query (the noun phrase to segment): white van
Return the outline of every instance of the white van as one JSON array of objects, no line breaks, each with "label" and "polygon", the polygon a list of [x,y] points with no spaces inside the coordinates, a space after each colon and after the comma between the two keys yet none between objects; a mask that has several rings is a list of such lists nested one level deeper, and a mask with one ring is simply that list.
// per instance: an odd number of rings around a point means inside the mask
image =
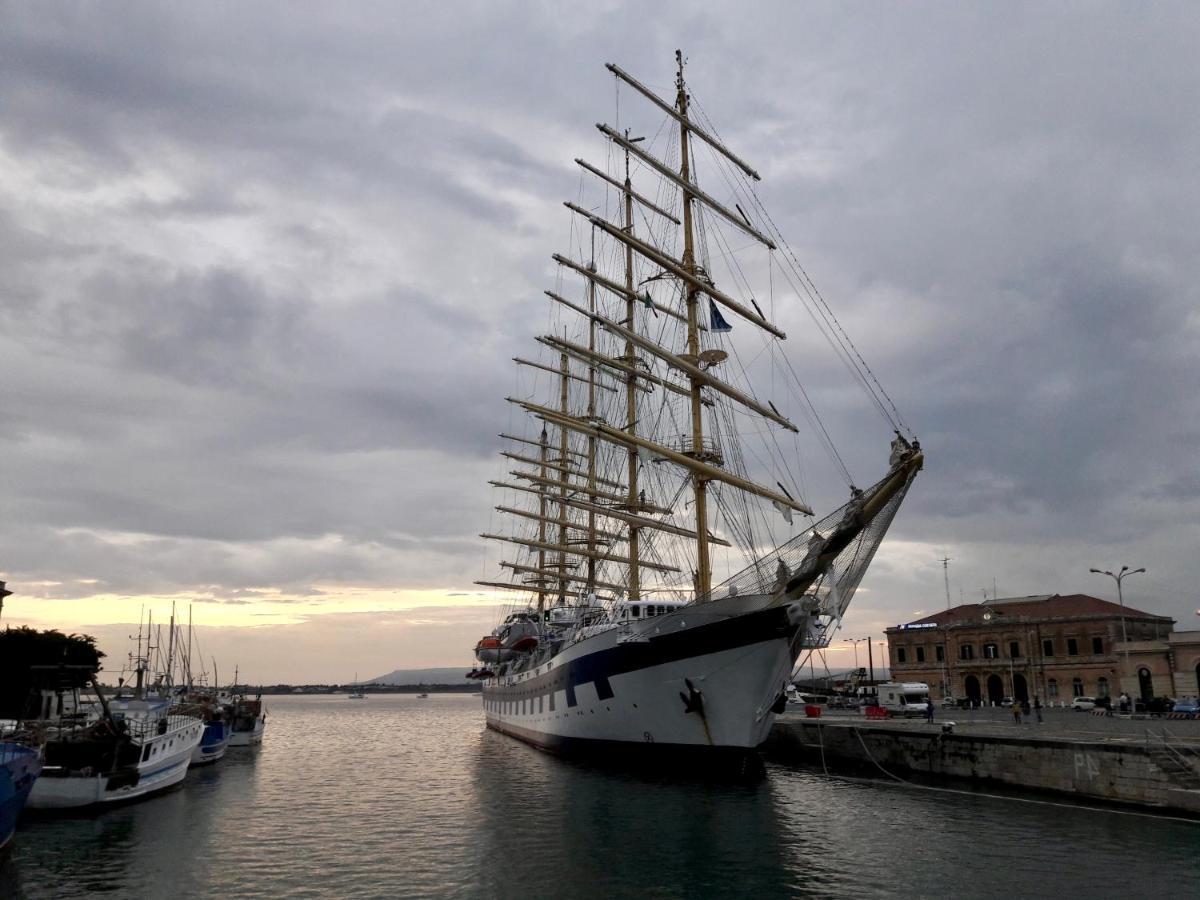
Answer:
[{"label": "white van", "polygon": [[877,687],[878,697],[878,706],[888,709],[894,716],[925,716],[930,706],[929,687],[926,683],[909,682],[884,684]]}]

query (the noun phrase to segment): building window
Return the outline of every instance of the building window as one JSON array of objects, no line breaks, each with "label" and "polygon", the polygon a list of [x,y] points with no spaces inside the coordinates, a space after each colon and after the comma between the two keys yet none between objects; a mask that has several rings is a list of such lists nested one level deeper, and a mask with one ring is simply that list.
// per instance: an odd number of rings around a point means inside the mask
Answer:
[{"label": "building window", "polygon": [[1072,681],[1073,697],[1080,697],[1084,695],[1084,691],[1082,679],[1076,676]]},{"label": "building window", "polygon": [[905,648],[901,647],[896,650],[898,664],[899,663],[906,663],[906,652]]},{"label": "building window", "polygon": [[998,658],[998,646],[994,643],[985,643],[983,646],[983,658],[992,659]]},{"label": "building window", "polygon": [[960,660],[970,660],[974,658],[973,644],[962,644],[960,647]]},{"label": "building window", "polygon": [[1057,698],[1059,694],[1057,679],[1052,678],[1047,681],[1047,693],[1049,698]]},{"label": "building window", "polygon": [[1107,698],[1110,696],[1109,689],[1109,684],[1106,677],[1101,677],[1098,679],[1097,692],[1097,696],[1100,698]]},{"label": "building window", "polygon": [[1043,639],[1042,644],[1042,651],[1044,656],[1051,657],[1055,656],[1054,649],[1053,639]]},{"label": "building window", "polygon": [[1021,657],[1019,641],[1010,641],[1009,646],[1010,658],[1016,659]]},{"label": "building window", "polygon": [[916,662],[922,663],[925,662],[925,649],[922,645],[915,648]]},{"label": "building window", "polygon": [[1092,652],[1096,655],[1101,655],[1104,653],[1103,644],[1103,637],[1092,637]]},{"label": "building window", "polygon": [[945,658],[944,646],[940,644],[935,646],[935,653],[936,661],[943,662]]},{"label": "building window", "polygon": [[1078,643],[1076,638],[1067,638],[1067,651],[1069,656],[1074,656],[1078,655]]}]

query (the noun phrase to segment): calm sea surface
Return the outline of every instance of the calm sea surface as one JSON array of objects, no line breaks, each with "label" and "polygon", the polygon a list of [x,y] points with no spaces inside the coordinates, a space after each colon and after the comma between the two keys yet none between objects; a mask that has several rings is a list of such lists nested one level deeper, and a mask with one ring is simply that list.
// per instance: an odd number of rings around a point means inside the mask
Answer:
[{"label": "calm sea surface", "polygon": [[389,695],[352,702],[343,697],[268,697],[269,722],[262,748],[235,748],[217,765],[190,771],[182,787],[158,798],[85,817],[25,821],[0,869],[0,897],[69,898],[101,893],[128,898],[274,897],[715,897],[719,896],[1200,897],[1200,825],[1061,805],[1036,804],[846,780],[771,765],[759,785],[715,785],[609,772],[566,762],[484,729],[477,697]]}]

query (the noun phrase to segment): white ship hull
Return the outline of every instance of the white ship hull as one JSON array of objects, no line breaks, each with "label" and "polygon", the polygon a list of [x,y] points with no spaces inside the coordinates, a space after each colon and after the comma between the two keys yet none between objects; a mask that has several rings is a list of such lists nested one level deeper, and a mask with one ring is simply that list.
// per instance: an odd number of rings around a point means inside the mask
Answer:
[{"label": "white ship hull", "polygon": [[795,656],[796,640],[804,618],[794,606],[765,606],[767,597],[733,598],[686,608],[631,629],[615,627],[576,642],[530,671],[488,679],[483,689],[483,702],[488,726],[548,750],[560,753],[694,751],[707,755],[751,752],[767,738]]},{"label": "white ship hull", "polygon": [[262,743],[265,730],[265,721],[260,717],[256,719],[253,730],[241,731],[233,731],[230,737],[228,746],[248,746],[260,744]]},{"label": "white ship hull", "polygon": [[65,772],[53,766],[45,766],[30,795],[27,807],[35,809],[65,809],[132,800],[174,786],[185,777],[195,748],[199,745],[205,724],[197,718],[171,729],[168,733],[150,738],[141,745],[141,759],[135,769],[124,769],[112,774],[85,774],[81,772]]}]

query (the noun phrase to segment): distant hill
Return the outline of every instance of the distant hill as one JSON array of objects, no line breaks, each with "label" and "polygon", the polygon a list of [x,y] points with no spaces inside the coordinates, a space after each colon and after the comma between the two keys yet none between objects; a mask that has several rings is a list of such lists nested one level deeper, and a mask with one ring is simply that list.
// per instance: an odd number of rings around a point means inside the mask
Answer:
[{"label": "distant hill", "polygon": [[396,685],[441,684],[457,684],[466,683],[464,676],[468,670],[465,666],[449,668],[402,669],[362,682],[366,684]]}]

